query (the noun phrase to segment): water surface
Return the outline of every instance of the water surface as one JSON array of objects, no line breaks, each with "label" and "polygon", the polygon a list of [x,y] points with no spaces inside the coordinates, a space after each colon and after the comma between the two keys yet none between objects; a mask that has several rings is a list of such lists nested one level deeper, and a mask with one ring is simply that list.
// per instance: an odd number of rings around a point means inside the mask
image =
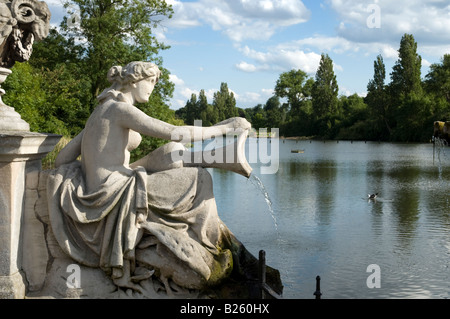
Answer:
[{"label": "water surface", "polygon": [[[260,163],[251,163],[255,175],[262,183],[266,191],[265,196],[253,178],[249,179],[228,171],[210,169],[214,183],[214,190],[220,217],[248,250],[257,256],[260,249],[265,250],[267,264],[280,270],[284,288],[283,298],[313,298],[315,287],[315,276],[321,275],[322,298],[450,298],[450,148],[443,150],[438,159],[433,157],[433,144],[400,144],[339,141],[287,141],[279,140],[280,160],[278,173],[269,175],[259,174]],[[366,268],[373,263],[380,267],[381,288],[368,288],[366,281],[371,274]],[[368,200],[367,195],[376,192],[380,194],[376,200]],[[291,149],[302,149],[305,153],[291,153]]]}]

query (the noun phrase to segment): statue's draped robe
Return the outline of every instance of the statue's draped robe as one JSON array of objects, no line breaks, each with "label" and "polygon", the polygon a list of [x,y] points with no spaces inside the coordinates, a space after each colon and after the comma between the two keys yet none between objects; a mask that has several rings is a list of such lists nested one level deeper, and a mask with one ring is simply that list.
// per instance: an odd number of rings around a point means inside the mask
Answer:
[{"label": "statue's draped robe", "polygon": [[114,171],[96,191],[88,193],[80,162],[76,161],[53,170],[48,179],[47,188],[50,222],[52,230],[61,248],[76,261],[86,266],[102,268],[108,275],[121,277],[125,260],[135,265],[137,246],[142,239],[150,235],[177,257],[180,262],[207,282],[217,264],[216,257],[221,254],[217,248],[221,237],[221,229],[211,184],[206,185],[205,180],[211,178],[208,172],[201,168],[180,168],[149,174],[141,166],[133,170],[128,174]]}]

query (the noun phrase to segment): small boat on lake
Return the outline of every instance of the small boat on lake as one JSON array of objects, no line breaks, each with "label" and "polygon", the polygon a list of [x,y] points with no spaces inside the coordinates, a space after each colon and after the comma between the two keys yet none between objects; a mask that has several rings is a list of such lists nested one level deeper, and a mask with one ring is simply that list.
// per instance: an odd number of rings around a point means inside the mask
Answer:
[{"label": "small boat on lake", "polygon": [[304,150],[297,150],[293,149],[292,151],[291,149],[291,153],[304,153]]}]

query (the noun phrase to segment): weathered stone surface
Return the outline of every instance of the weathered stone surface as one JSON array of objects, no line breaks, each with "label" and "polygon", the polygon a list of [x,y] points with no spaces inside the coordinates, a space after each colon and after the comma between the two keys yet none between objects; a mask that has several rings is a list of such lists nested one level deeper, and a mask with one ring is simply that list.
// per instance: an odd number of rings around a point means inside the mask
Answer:
[{"label": "weathered stone surface", "polygon": [[[48,270],[45,276],[45,284],[41,290],[30,291],[26,297],[63,298],[149,298],[155,299],[166,298],[202,298],[225,299],[239,299],[258,298],[259,294],[258,271],[258,261],[222,222],[220,226],[224,234],[221,244],[221,249],[229,251],[231,260],[226,261],[232,263],[231,273],[223,280],[208,288],[202,290],[184,289],[172,283],[172,288],[177,290],[175,294],[171,296],[167,295],[163,282],[156,276],[140,283],[143,292],[137,292],[131,289],[120,289],[114,283],[101,269],[88,267],[77,263],[61,250],[49,226],[45,181],[50,171],[44,171],[39,173],[39,197],[35,205],[36,213],[39,212],[39,220],[43,221],[47,248],[50,253],[47,260]],[[282,294],[283,288],[279,271],[267,266],[267,282],[278,294]],[[164,255],[154,254],[158,265],[164,269],[172,269],[177,266],[177,261],[169,250],[163,250]],[[76,263],[80,268],[81,288],[68,288],[67,279],[71,272],[67,272],[68,266]],[[153,253],[143,250],[139,253],[149,254]],[[191,272],[192,276],[199,278],[195,272]],[[150,243],[142,242],[142,247]]]},{"label": "weathered stone surface", "polygon": [[0,67],[11,68],[17,62],[24,62],[28,60],[32,53],[32,48],[34,41],[39,41],[46,37],[49,32],[51,14],[45,1],[29,0],[13,0],[11,1],[4,1],[0,2]]},{"label": "weathered stone surface", "polygon": [[0,132],[25,131],[29,131],[30,127],[13,108],[4,104],[1,97],[5,92],[1,87],[6,78],[11,72],[10,68],[12,68],[16,62],[23,62],[28,61],[31,56],[34,42],[41,40],[47,36],[49,32],[51,14],[45,1],[31,0],[13,0],[11,1],[0,1],[0,127]]},{"label": "weathered stone surface", "polygon": [[38,190],[39,180],[39,171],[35,170],[27,174],[26,179],[25,202],[23,221],[23,245],[24,249],[22,264],[23,269],[27,275],[28,287],[28,291],[38,291],[42,289],[47,271],[47,266],[49,257],[47,245],[45,239],[45,235],[44,224],[37,219],[35,210],[36,204],[39,198]]},{"label": "weathered stone surface", "polygon": [[0,276],[0,299],[24,299],[26,292],[26,288],[24,283],[25,281],[24,275],[20,272],[16,272],[6,276]]},{"label": "weathered stone surface", "polygon": [[[40,168],[40,159],[46,155],[52,148],[51,144],[55,145],[59,139],[59,136],[25,132],[0,132],[0,279],[1,298],[23,298],[25,294],[25,288],[28,282],[22,274],[24,267],[24,259],[28,265],[28,260],[37,253],[31,249],[36,243],[38,238],[42,238],[42,234],[38,228],[42,229],[42,224],[33,220],[34,209],[33,202],[36,198],[36,193],[30,189],[26,189],[26,180],[27,172],[30,172],[30,187],[37,186],[37,172]],[[31,275],[32,287],[35,287],[35,276]],[[29,199],[25,199],[26,192],[29,191]]]}]

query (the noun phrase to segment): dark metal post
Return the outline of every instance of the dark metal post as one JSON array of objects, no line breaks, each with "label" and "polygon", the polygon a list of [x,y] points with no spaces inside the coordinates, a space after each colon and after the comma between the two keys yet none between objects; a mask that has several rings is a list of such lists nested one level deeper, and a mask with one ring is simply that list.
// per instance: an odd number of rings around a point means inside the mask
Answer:
[{"label": "dark metal post", "polygon": [[264,288],[266,281],[266,261],[265,252],[264,250],[260,250],[259,253],[259,265],[258,272],[260,288],[260,298],[263,299],[265,298],[265,292]]},{"label": "dark metal post", "polygon": [[321,280],[320,276],[317,276],[316,279],[316,292],[315,290],[314,295],[317,297],[314,299],[321,299],[321,296],[322,294],[320,290],[320,280]]}]

